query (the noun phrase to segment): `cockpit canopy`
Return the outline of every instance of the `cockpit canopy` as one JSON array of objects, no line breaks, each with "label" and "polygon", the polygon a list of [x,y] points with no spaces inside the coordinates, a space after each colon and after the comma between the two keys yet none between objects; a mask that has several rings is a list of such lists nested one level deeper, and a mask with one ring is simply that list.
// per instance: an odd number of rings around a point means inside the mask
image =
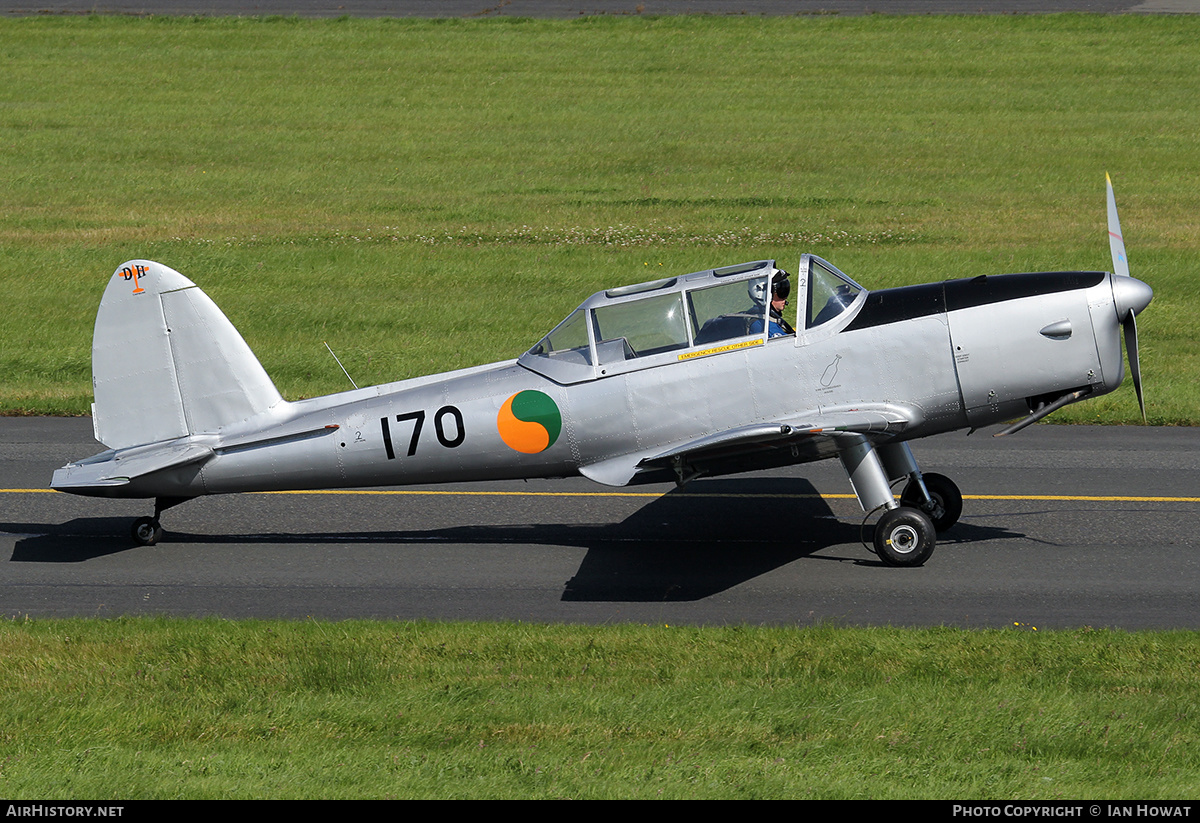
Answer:
[{"label": "cockpit canopy", "polygon": [[[569,383],[761,345],[772,338],[794,336],[788,310],[773,315],[767,293],[782,273],[772,260],[764,260],[612,289],[592,295],[521,358],[519,363],[557,382]],[[863,292],[862,288],[821,259],[804,254],[798,283],[792,285],[792,294],[803,308],[798,312],[802,334],[841,315]]]}]

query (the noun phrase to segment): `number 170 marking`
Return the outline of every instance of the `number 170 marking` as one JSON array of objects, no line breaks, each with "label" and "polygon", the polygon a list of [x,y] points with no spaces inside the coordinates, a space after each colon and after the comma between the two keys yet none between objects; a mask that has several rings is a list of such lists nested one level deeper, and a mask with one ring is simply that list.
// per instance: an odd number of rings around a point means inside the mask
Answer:
[{"label": "number 170 marking", "polygon": [[[437,440],[443,447],[454,448],[462,444],[465,438],[463,418],[460,410],[456,406],[448,405],[439,409],[434,415],[434,424]],[[424,409],[412,412],[394,415],[398,423],[413,421],[413,426],[406,456],[415,456],[426,416]],[[396,455],[393,445],[389,419],[385,416],[380,418],[382,435],[388,460],[395,459]],[[445,421],[446,417],[453,418],[453,436],[447,436]]]}]

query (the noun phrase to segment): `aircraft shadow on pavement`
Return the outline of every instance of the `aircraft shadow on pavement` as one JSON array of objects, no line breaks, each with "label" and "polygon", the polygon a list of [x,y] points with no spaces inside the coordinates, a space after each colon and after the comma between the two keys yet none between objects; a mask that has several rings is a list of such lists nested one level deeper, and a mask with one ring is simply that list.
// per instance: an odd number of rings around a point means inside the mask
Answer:
[{"label": "aircraft shadow on pavement", "polygon": [[677,489],[645,506],[618,524],[598,528],[585,546],[588,550],[576,574],[564,585],[563,601],[689,601],[708,597],[829,547],[842,546],[852,550],[844,558],[874,562],[874,556],[861,547],[859,524],[839,520],[809,481],[797,478],[708,479]]},{"label": "aircraft shadow on pavement", "polygon": [[130,550],[133,546],[129,533],[131,520],[127,517],[76,518],[61,524],[0,523],[0,533],[20,536],[15,543],[10,562],[64,563],[78,563]]},{"label": "aircraft shadow on pavement", "polygon": [[[876,515],[867,522],[854,501],[839,518],[808,480],[795,478],[709,479],[670,492],[613,527],[602,527],[575,575],[564,587],[563,601],[685,601],[703,599],[803,558],[877,566],[883,566],[870,547]],[[1001,529],[958,523],[940,539],[950,543],[1000,539],[1023,536]],[[817,552],[836,547],[839,551],[812,557]]]},{"label": "aircraft shadow on pavement", "polygon": [[[469,545],[520,544],[579,547],[588,550],[576,573],[564,583],[562,601],[670,602],[703,599],[831,547],[841,551],[814,558],[870,566],[882,565],[868,547],[874,517],[865,525],[856,504],[839,518],[811,484],[803,478],[705,479],[665,493],[620,522],[583,524],[545,523],[458,526],[429,530],[232,535],[196,534],[170,530],[163,544],[338,543]],[[0,523],[0,531],[18,535],[11,562],[78,563],[132,549],[128,518],[79,518],[60,525]],[[942,546],[1022,536],[1010,531],[960,522],[939,540]]]}]

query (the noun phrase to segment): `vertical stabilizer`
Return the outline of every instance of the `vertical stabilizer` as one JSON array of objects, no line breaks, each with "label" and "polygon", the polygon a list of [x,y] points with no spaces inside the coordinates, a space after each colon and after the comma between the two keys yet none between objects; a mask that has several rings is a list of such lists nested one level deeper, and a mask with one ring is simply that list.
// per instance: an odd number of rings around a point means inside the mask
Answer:
[{"label": "vertical stabilizer", "polygon": [[115,271],[104,293],[96,319],[93,343],[94,428],[98,440],[113,449],[173,439],[191,434],[211,432],[246,419],[283,401],[281,396],[237,330],[204,292],[180,273],[152,261],[134,259]]}]

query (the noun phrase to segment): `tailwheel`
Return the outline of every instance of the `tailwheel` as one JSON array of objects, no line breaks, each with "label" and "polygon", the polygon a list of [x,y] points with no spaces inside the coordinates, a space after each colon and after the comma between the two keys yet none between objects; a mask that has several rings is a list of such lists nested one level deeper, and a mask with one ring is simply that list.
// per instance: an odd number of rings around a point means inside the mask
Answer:
[{"label": "tailwheel", "polygon": [[164,532],[160,522],[161,513],[167,509],[192,499],[185,497],[159,497],[155,499],[154,515],[140,518],[134,521],[131,531],[131,536],[136,543],[143,546],[153,546],[162,539]]},{"label": "tailwheel", "polygon": [[153,546],[162,538],[164,532],[158,519],[153,517],[141,517],[134,521],[131,531],[131,536],[136,543],[143,546]]},{"label": "tailwheel", "polygon": [[898,567],[913,567],[922,565],[932,554],[936,543],[936,530],[929,516],[918,509],[907,506],[886,510],[875,527],[874,538],[874,550],[885,564]]},{"label": "tailwheel", "polygon": [[946,476],[935,473],[926,473],[921,476],[933,507],[927,506],[918,483],[913,479],[905,486],[900,499],[901,505],[922,510],[928,515],[937,533],[945,532],[957,522],[961,515],[963,507],[963,496],[956,484]]}]

